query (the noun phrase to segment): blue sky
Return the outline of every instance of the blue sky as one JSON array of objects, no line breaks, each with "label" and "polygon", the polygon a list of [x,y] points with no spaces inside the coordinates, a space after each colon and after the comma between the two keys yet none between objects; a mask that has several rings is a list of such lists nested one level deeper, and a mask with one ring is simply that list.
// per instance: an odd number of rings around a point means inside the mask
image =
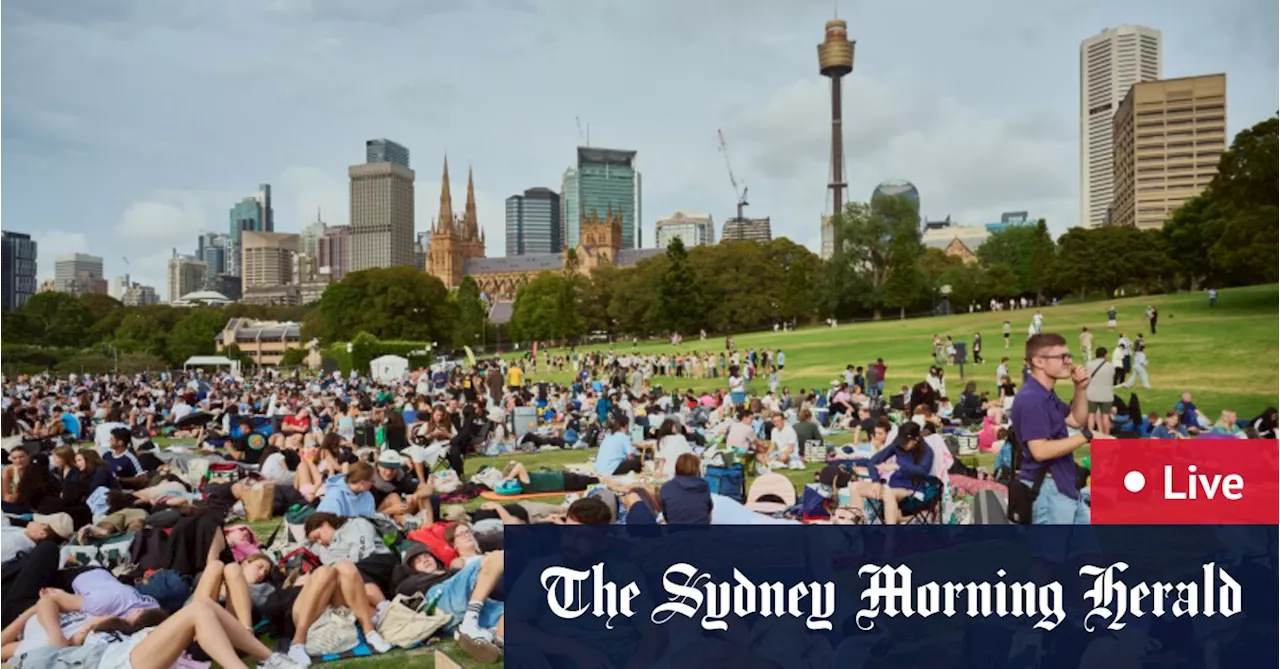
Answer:
[{"label": "blue sky", "polygon": [[[80,250],[104,256],[108,278],[127,272],[165,294],[164,265],[173,248],[190,254],[201,230],[225,231],[229,206],[264,181],[273,184],[278,230],[297,231],[320,210],[329,224],[348,221],[346,167],[363,160],[363,140],[386,136],[409,146],[417,176],[417,229],[427,230],[437,209],[441,163],[447,151],[460,207],[465,169],[475,169],[479,213],[493,257],[504,250],[502,199],[535,185],[557,188],[579,142],[577,120],[590,125],[592,145],[637,150],[644,186],[644,237],[652,240],[654,220],[678,209],[712,213],[718,226],[733,213],[734,196],[717,147],[716,129],[723,129],[738,178],[750,187],[750,215],[773,217],[774,231],[817,249],[826,193],[829,117],[827,81],[817,74],[816,51],[832,1],[707,0],[620,2],[609,0],[188,0],[6,0],[3,11],[3,229],[32,233],[40,242],[40,276],[52,275],[54,255]],[[839,3],[857,46],[855,70],[845,83],[847,170],[852,196],[863,200],[882,179],[905,178],[919,186],[925,216],[975,224],[997,219],[1001,211],[1026,209],[1060,232],[1078,218],[1078,42],[1108,26],[1137,23],[1163,31],[1164,77],[1227,72],[1229,132],[1254,124],[1279,108],[1275,0],[1075,2],[901,0]]]}]

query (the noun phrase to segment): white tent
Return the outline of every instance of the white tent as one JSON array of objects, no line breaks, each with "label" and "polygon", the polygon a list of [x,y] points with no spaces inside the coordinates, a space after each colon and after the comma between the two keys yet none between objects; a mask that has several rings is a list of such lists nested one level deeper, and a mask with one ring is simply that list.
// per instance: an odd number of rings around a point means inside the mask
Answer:
[{"label": "white tent", "polygon": [[227,367],[233,376],[240,377],[240,363],[224,356],[193,356],[184,362],[184,369],[188,369],[194,367]]},{"label": "white tent", "polygon": [[408,377],[409,367],[408,359],[400,356],[392,355],[385,355],[370,361],[370,375],[372,379],[381,382],[399,381]]}]

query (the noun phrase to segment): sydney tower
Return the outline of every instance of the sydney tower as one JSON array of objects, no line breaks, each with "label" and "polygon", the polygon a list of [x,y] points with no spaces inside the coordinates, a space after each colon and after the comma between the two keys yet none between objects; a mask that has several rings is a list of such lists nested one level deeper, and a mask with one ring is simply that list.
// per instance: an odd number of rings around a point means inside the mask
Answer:
[{"label": "sydney tower", "polygon": [[[844,191],[847,185],[844,181],[843,139],[842,128],[842,78],[852,71],[855,42],[848,39],[846,21],[834,19],[826,23],[825,40],[817,47],[821,74],[831,79],[831,120],[832,124],[830,180],[828,186],[832,194],[833,215],[842,213],[844,204]],[[839,225],[833,229],[833,249],[840,249]]]}]

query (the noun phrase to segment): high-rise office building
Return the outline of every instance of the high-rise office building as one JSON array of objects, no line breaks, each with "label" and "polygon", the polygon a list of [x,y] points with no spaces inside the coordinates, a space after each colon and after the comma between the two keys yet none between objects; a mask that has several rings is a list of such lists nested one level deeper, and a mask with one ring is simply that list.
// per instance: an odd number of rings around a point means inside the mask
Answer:
[{"label": "high-rise office building", "polygon": [[525,190],[523,194],[513,195],[506,200],[506,256],[511,256],[559,253],[563,248],[560,195],[547,188],[538,187]]},{"label": "high-rise office building", "polygon": [[366,140],[366,163],[393,163],[408,168],[410,167],[409,152],[406,147],[388,139],[383,138]]},{"label": "high-rise office building", "polygon": [[642,218],[642,199],[641,176],[635,165],[636,151],[607,149],[592,147],[578,147],[576,169],[567,170],[564,176],[562,218],[565,229],[563,244],[571,248],[579,244],[579,227],[582,217],[596,215],[604,219],[610,210],[620,213],[622,218],[622,249],[640,248],[643,240],[640,225]]},{"label": "high-rise office building", "polygon": [[1170,214],[1184,203],[1204,191],[1215,175],[1220,157],[1227,147],[1226,122],[1226,74],[1209,75],[1136,83],[1121,102],[1114,118],[1114,179],[1111,223],[1142,228],[1160,228]]},{"label": "high-rise office building", "polygon": [[710,214],[688,213],[680,210],[669,216],[658,220],[655,227],[655,235],[658,249],[666,249],[672,240],[679,237],[686,248],[697,246],[710,245],[715,243],[715,228]]},{"label": "high-rise office building", "polygon": [[343,279],[349,268],[351,230],[350,226],[327,226],[324,235],[318,242],[316,260],[319,272],[323,275],[327,275],[330,281],[339,281]]},{"label": "high-rise office building", "polygon": [[28,234],[3,231],[2,252],[0,252],[0,271],[3,275],[2,280],[2,306],[5,311],[20,308],[38,289],[36,276],[37,272],[37,244]]},{"label": "high-rise office building", "polygon": [[231,244],[231,238],[229,234],[208,232],[200,235],[195,256],[205,262],[210,276],[227,273],[230,268],[228,255]]},{"label": "high-rise office building", "polygon": [[1161,31],[1139,26],[1123,26],[1107,29],[1080,44],[1080,225],[1088,227],[1105,223],[1109,216],[1113,191],[1113,118],[1119,105],[1135,83],[1160,79],[1162,75]]},{"label": "high-rise office building", "polygon": [[253,288],[263,287],[272,288],[293,283],[295,268],[294,256],[298,254],[300,238],[299,234],[258,232],[245,232],[242,237],[242,281],[246,295]]},{"label": "high-rise office building", "polygon": [[348,271],[397,266],[412,266],[414,262],[414,171],[408,167],[408,150],[388,140],[370,140],[374,143],[381,142],[379,150],[367,143],[367,158],[379,160],[349,167],[350,189],[350,216],[351,242]]},{"label": "high-rise office building", "polygon": [[175,302],[186,294],[203,290],[208,278],[208,268],[204,261],[193,256],[179,255],[175,249],[167,264],[167,280],[168,298],[170,302]]},{"label": "high-rise office building", "polygon": [[753,219],[745,218],[739,219],[735,217],[725,222],[722,232],[721,242],[730,241],[750,241],[767,242],[771,241],[771,221],[769,217]]},{"label": "high-rise office building", "polygon": [[566,169],[562,177],[561,200],[561,212],[560,216],[561,226],[561,238],[566,248],[576,248],[580,237],[581,211],[579,193],[578,171],[575,167]]},{"label": "high-rise office building", "polygon": [[274,232],[274,216],[271,195],[271,188],[269,184],[260,184],[259,189],[254,193],[237,202],[230,210],[229,235],[230,240],[225,256],[227,274],[240,275],[239,263],[240,255],[239,248],[242,231]]},{"label": "high-rise office building", "polygon": [[108,294],[107,283],[103,275],[103,258],[88,254],[75,253],[56,256],[55,261],[55,275],[54,280],[55,290],[75,295],[94,293]]}]

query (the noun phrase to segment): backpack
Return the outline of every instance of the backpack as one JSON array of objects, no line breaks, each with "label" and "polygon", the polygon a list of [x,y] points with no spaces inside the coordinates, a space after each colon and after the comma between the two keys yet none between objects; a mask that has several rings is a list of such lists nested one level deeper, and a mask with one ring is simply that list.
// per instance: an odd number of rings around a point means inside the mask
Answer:
[{"label": "backpack", "polygon": [[801,514],[803,519],[807,521],[820,520],[827,520],[831,518],[831,489],[821,484],[807,484],[803,491],[801,501]]},{"label": "backpack", "polygon": [[305,574],[310,573],[322,565],[319,557],[306,548],[300,547],[282,556],[277,562],[278,568],[287,573],[296,569]]},{"label": "backpack", "polygon": [[734,464],[729,466],[720,466],[708,465],[705,470],[704,478],[707,480],[711,493],[728,497],[740,503],[744,502],[746,495],[745,471],[741,464]]}]

